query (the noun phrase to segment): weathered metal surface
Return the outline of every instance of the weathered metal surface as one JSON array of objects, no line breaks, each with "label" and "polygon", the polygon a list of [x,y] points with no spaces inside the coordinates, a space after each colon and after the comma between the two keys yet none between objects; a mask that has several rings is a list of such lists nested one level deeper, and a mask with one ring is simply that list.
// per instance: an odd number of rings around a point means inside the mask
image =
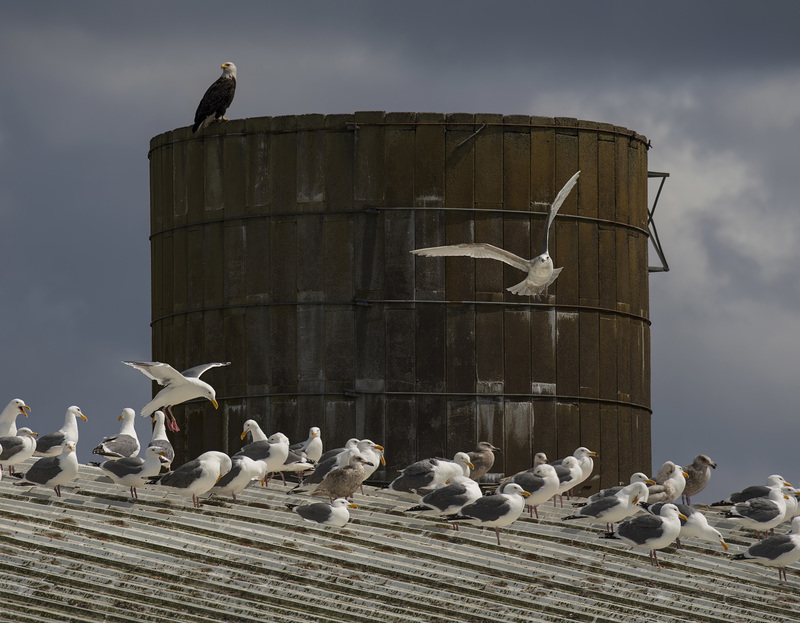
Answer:
[{"label": "weathered metal surface", "polygon": [[[217,389],[221,412],[199,402],[177,409],[187,435],[177,445],[181,458],[236,440],[245,418],[256,418],[266,430],[301,435],[311,426],[324,424],[330,443],[340,444],[353,435],[393,443],[398,464],[433,455],[451,455],[485,439],[505,449],[495,470],[509,472],[528,467],[536,451],[557,458],[583,444],[600,451],[603,479],[617,481],[633,469],[650,470],[649,429],[650,382],[648,317],[646,140],[623,128],[579,119],[458,113],[389,113],[371,111],[345,115],[309,115],[251,119],[215,125],[198,138],[184,128],[157,136],[151,141],[152,279],[153,357],[181,368],[212,360],[233,361],[231,367],[208,372],[208,379]],[[551,254],[563,271],[544,301],[534,303],[504,290],[521,279],[522,273],[499,262],[461,258],[417,258],[408,252],[415,248],[473,241],[488,242],[529,258],[539,252],[547,207],[560,187],[579,168],[582,172],[578,185],[565,202],[551,232]]]},{"label": "weathered metal surface", "polygon": [[539,521],[523,516],[501,532],[501,545],[497,547],[493,531],[462,525],[458,533],[440,519],[403,514],[416,501],[367,487],[367,495],[357,494],[349,525],[339,530],[306,523],[283,505],[310,501],[305,495],[287,495],[288,488],[274,481],[265,489],[254,483],[233,502],[228,498],[204,498],[200,510],[187,501],[150,485],[139,489],[140,501],[130,502],[125,491],[84,465],[77,480],[62,488],[62,499],[42,487],[14,486],[9,477],[0,481],[0,537],[0,593],[4,620],[37,623],[56,620],[70,623],[142,621],[227,622],[266,620],[287,623],[338,621],[351,623],[485,621],[511,622],[570,621],[666,623],[676,621],[776,623],[795,621],[800,595],[800,575],[794,565],[788,569],[789,582],[776,582],[776,571],[751,562],[729,560],[754,542],[751,536],[716,511],[705,514],[732,547],[726,554],[718,544],[687,538],[681,550],[672,546],[659,552],[660,570],[650,566],[647,554],[602,537],[602,527],[563,521],[575,508],[541,504]]}]

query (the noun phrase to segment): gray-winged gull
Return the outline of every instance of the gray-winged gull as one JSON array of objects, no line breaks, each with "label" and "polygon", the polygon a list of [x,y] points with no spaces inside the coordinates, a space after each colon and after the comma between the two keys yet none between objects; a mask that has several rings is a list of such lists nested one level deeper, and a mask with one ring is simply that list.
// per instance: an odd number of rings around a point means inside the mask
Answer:
[{"label": "gray-winged gull", "polygon": [[309,431],[309,436],[305,441],[290,445],[290,450],[297,452],[303,452],[309,460],[316,463],[320,460],[323,453],[323,443],[320,428],[316,427],[311,427]]},{"label": "gray-winged gull", "polygon": [[475,480],[479,480],[484,475],[491,469],[495,461],[495,452],[500,452],[500,448],[495,447],[490,443],[486,441],[479,442],[474,450],[467,453],[473,466],[470,473],[470,477]]},{"label": "gray-winged gull", "polygon": [[117,420],[122,422],[120,432],[116,435],[104,438],[99,445],[94,448],[92,453],[112,458],[136,457],[140,450],[140,443],[135,428],[135,413],[133,409],[129,408],[125,408]]},{"label": "gray-winged gull", "polygon": [[314,523],[337,527],[342,527],[347,524],[350,518],[349,509],[358,509],[357,505],[353,503],[349,503],[343,496],[339,498],[335,499],[330,503],[318,502],[302,505],[290,504],[286,504],[286,507],[299,515],[305,520]]},{"label": "gray-winged gull", "polygon": [[344,447],[332,449],[324,453],[315,467],[313,473],[304,479],[302,483],[295,486],[290,492],[297,490],[300,486],[304,486],[321,483],[327,474],[332,470],[347,464],[352,453],[356,448],[359,440],[355,438],[351,438],[346,443]]},{"label": "gray-winged gull", "polygon": [[210,491],[211,494],[230,495],[235,502],[236,500],[236,495],[242,492],[249,484],[252,480],[260,480],[263,484],[266,476],[267,468],[267,464],[261,460],[255,460],[243,455],[234,455],[231,459],[231,469],[217,481]]},{"label": "gray-winged gull", "polygon": [[12,399],[0,413],[0,437],[7,436],[14,436],[17,434],[16,417],[21,413],[28,418],[28,412],[30,408],[22,399]]},{"label": "gray-winged gull", "polygon": [[474,525],[495,528],[498,546],[500,543],[499,528],[508,526],[519,518],[525,506],[525,499],[531,495],[516,483],[510,483],[504,486],[504,492],[483,496],[472,503],[462,508],[458,514],[448,517],[448,521],[454,521]]},{"label": "gray-winged gull", "polygon": [[765,566],[778,567],[779,579],[787,582],[786,567],[800,560],[800,517],[795,517],[792,522],[791,533],[771,536],[749,547],[746,552],[734,555],[732,560],[753,560]]},{"label": "gray-winged gull", "polygon": [[61,485],[72,481],[78,474],[79,467],[76,452],[76,441],[64,441],[61,446],[59,455],[49,456],[39,459],[23,474],[14,474],[22,480],[15,485],[39,485],[53,488],[57,496],[61,497]]},{"label": "gray-winged gull", "polygon": [[[705,516],[703,513],[687,505],[675,503],[680,513],[686,517],[686,519],[681,519],[681,528],[678,539],[676,539],[677,546],[681,547],[680,538],[689,537],[699,538],[703,540],[720,543],[725,550],[728,550],[728,546],[721,534],[718,530],[709,525]],[[656,515],[660,515],[662,509],[666,503],[658,503],[648,507],[648,511]]]},{"label": "gray-winged gull", "polygon": [[433,458],[425,459],[415,462],[401,470],[401,475],[395,479],[388,485],[388,489],[401,492],[413,492],[431,488],[438,484],[443,484],[448,480],[458,475],[470,476],[473,466],[467,453],[457,452],[452,460],[440,458]]},{"label": "gray-winged gull", "polygon": [[744,527],[755,531],[757,536],[762,532],[765,537],[767,532],[783,522],[786,509],[786,494],[779,488],[771,488],[767,497],[752,498],[744,502],[736,503],[725,515],[730,519],[734,519],[741,523]]},{"label": "gray-winged gull", "polygon": [[231,460],[227,454],[217,451],[207,451],[195,459],[188,462],[160,477],[158,484],[168,488],[169,491],[185,497],[191,496],[194,507],[198,508],[200,504],[199,495],[209,491],[220,478],[231,469]]},{"label": "gray-winged gull", "polygon": [[245,456],[253,460],[259,460],[264,462],[267,467],[267,473],[278,472],[284,464],[288,456],[289,450],[289,439],[282,432],[276,432],[265,440],[255,441],[242,447],[234,456]]},{"label": "gray-winged gull", "polygon": [[681,526],[680,519],[686,519],[674,504],[668,503],[662,507],[660,515],[640,514],[622,522],[617,528],[616,532],[604,538],[617,538],[634,547],[649,550],[651,564],[660,568],[656,551],[664,548],[674,542],[679,535]]},{"label": "gray-winged gull", "polygon": [[765,485],[752,485],[730,495],[728,500],[723,500],[712,504],[712,506],[729,505],[747,501],[754,498],[768,496],[771,488],[779,488],[792,485],[785,480],[781,475],[774,474],[767,477]]},{"label": "gray-winged gull", "polygon": [[553,262],[549,252],[549,232],[558,210],[578,180],[579,170],[566,183],[556,196],[549,208],[543,231],[541,254],[529,260],[488,243],[465,243],[454,245],[417,249],[410,252],[418,255],[430,257],[441,256],[466,256],[474,258],[485,258],[498,260],[527,273],[526,278],[521,282],[506,289],[516,295],[536,295],[542,293],[558,276],[562,269],[553,267]]},{"label": "gray-winged gull", "polygon": [[691,496],[695,495],[703,490],[710,480],[711,474],[711,469],[716,469],[717,464],[706,455],[702,454],[696,456],[693,462],[689,465],[683,468],[688,475],[682,496],[686,506],[691,505]]},{"label": "gray-winged gull", "polygon": [[419,505],[409,508],[405,512],[415,513],[420,512],[432,512],[443,515],[448,515],[457,513],[465,506],[474,502],[483,495],[478,483],[470,477],[464,476],[455,476],[446,484],[421,497]]},{"label": "gray-winged gull", "polygon": [[[573,456],[569,456],[561,460],[561,463],[553,466],[559,478],[560,483],[556,494],[559,498],[562,509],[563,507],[563,496],[579,484],[585,480],[584,471],[578,459]],[[555,505],[555,497],[554,499],[554,507]]]},{"label": "gray-winged gull", "polygon": [[530,516],[535,513],[538,520],[538,505],[557,495],[560,484],[560,480],[555,468],[547,463],[542,463],[531,469],[519,472],[500,484],[498,489],[501,493],[509,481],[518,484],[531,495],[525,499],[525,503],[528,507]]},{"label": "gray-winged gull", "polygon": [[322,496],[327,496],[332,500],[341,497],[348,498],[359,488],[361,484],[366,478],[366,468],[373,466],[360,454],[355,454],[350,457],[349,464],[345,466],[337,468],[328,473],[321,483],[311,493],[311,495]]},{"label": "gray-winged gull", "polygon": [[153,414],[151,421],[153,425],[152,435],[148,447],[157,447],[164,453],[159,457],[163,467],[167,470],[171,469],[171,464],[175,456],[173,447],[166,433],[165,420],[165,416],[164,412],[160,410],[156,410]]},{"label": "gray-winged gull", "polygon": [[17,430],[16,435],[0,437],[0,447],[2,450],[0,453],[0,474],[2,471],[2,467],[8,467],[10,475],[14,473],[14,465],[22,462],[33,456],[36,446],[36,440],[37,434],[26,427]]},{"label": "gray-winged gull", "polygon": [[57,431],[42,436],[37,439],[37,445],[34,456],[56,456],[61,453],[64,442],[69,441],[77,443],[78,439],[78,433],[77,418],[88,421],[88,419],[77,406],[71,406],[66,410],[64,425]]},{"label": "gray-winged gull", "polygon": [[[617,486],[609,487],[601,490],[591,496],[588,497],[586,503],[591,503],[603,497],[611,496],[615,495],[627,485],[619,485]],[[641,472],[636,472],[630,476],[629,484],[640,482],[650,485],[656,485],[655,481],[651,479],[645,474]],[[640,500],[640,502],[647,502],[648,500],[649,493]],[[586,504],[575,504],[575,506],[582,506]]]},{"label": "gray-winged gull", "polygon": [[649,502],[654,504],[660,502],[673,502],[681,498],[685,485],[688,476],[681,466],[671,461],[666,461],[659,470],[655,478],[656,484],[648,486],[649,498]]},{"label": "gray-winged gull", "polygon": [[204,398],[210,401],[216,410],[218,405],[214,388],[199,378],[203,373],[212,368],[230,365],[230,362],[221,363],[215,362],[198,365],[179,373],[170,365],[159,362],[145,362],[123,361],[123,363],[136,369],[163,387],[150,402],[143,407],[140,413],[143,417],[150,416],[156,409],[165,409],[168,415],[167,428],[173,431],[180,430],[171,409],[175,405],[198,398]]},{"label": "gray-winged gull", "polygon": [[614,495],[603,497],[583,507],[575,514],[563,518],[567,520],[584,519],[592,523],[605,524],[610,533],[613,529],[613,524],[621,521],[634,514],[640,510],[639,503],[642,497],[647,495],[647,485],[642,482],[636,482],[626,486]]},{"label": "gray-winged gull", "polygon": [[138,499],[137,487],[145,485],[149,479],[159,474],[161,467],[161,457],[163,450],[156,446],[150,446],[145,449],[144,458],[136,457],[125,457],[104,462],[98,466],[112,481],[119,485],[129,487],[132,499]]}]

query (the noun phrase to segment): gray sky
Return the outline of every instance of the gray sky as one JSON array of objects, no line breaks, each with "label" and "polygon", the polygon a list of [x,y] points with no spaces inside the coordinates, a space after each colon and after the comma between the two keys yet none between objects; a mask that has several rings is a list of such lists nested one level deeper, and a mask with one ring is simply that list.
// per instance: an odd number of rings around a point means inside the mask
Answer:
[{"label": "gray sky", "polygon": [[[798,481],[796,450],[800,427],[795,406],[800,340],[800,216],[796,200],[800,154],[800,47],[796,44],[800,3],[716,1],[655,3],[632,1],[406,2],[42,2],[6,3],[0,23],[0,52],[4,73],[0,112],[0,266],[2,341],[2,403],[19,396],[34,408],[28,424],[43,434],[59,428],[68,405],[79,404],[91,421],[81,427],[82,462],[102,436],[117,431],[116,416],[124,406],[141,407],[149,398],[150,382],[119,361],[150,358],[148,146],[152,136],[191,123],[200,96],[228,59],[239,66],[239,88],[229,118],[308,113],[350,113],[360,110],[463,112],[567,116],[622,125],[650,138],[649,169],[670,172],[655,220],[672,271],[651,276],[653,451],[654,468],[666,460],[688,462],[701,451],[720,463],[701,501],[712,501],[776,472]],[[137,420],[137,430],[147,438],[147,421]]]}]

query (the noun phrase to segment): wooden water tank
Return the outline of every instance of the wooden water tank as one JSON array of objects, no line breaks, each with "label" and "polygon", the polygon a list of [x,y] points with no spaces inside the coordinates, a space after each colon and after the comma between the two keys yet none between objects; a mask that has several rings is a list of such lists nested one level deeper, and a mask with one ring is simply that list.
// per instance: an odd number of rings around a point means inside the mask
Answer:
[{"label": "wooden water tank", "polygon": [[[184,127],[151,140],[152,357],[181,369],[208,361],[232,361],[232,366],[211,370],[204,377],[218,389],[219,411],[203,400],[175,410],[184,431],[177,443],[181,461],[210,448],[236,451],[244,419],[257,419],[267,433],[282,431],[294,441],[304,439],[310,426],[320,426],[327,448],[354,436],[383,444],[391,467],[429,456],[450,456],[485,439],[503,449],[493,470],[509,473],[530,467],[536,451],[560,458],[582,445],[598,451],[602,486],[614,484],[638,470],[650,472],[650,345],[648,316],[647,147],[645,137],[618,126],[572,119],[512,115],[359,112],[354,114],[263,117],[217,124],[195,137]],[[579,169],[582,176],[559,213],[551,233],[551,254],[563,271],[542,303],[506,292],[524,274],[493,260],[414,257],[411,249],[470,241],[488,242],[529,258],[538,254],[547,205],[566,180]]]}]

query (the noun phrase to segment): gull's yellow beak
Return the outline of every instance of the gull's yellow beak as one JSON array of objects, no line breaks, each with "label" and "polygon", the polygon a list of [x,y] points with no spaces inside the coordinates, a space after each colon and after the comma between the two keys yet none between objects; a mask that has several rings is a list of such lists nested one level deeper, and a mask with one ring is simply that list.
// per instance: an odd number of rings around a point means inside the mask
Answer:
[{"label": "gull's yellow beak", "polygon": [[649,485],[653,485],[657,484],[656,481],[655,481],[651,479],[648,479],[645,481],[644,482]]},{"label": "gull's yellow beak", "polygon": [[29,412],[31,408],[27,405],[21,405],[19,408],[21,413],[27,417],[29,416]]},{"label": "gull's yellow beak", "polygon": [[88,418],[82,413],[80,413],[80,418],[85,421],[88,421]]},{"label": "gull's yellow beak", "polygon": [[240,438],[240,439],[244,440],[248,432],[249,431],[245,430],[241,433]]},{"label": "gull's yellow beak", "polygon": [[720,543],[727,552],[729,548],[727,544],[723,539]]},{"label": "gull's yellow beak", "polygon": [[471,468],[469,469],[475,469],[473,463],[468,461],[466,464]]},{"label": "gull's yellow beak", "polygon": [[121,421],[122,420],[124,416],[122,415],[121,415],[118,417],[118,421]]},{"label": "gull's yellow beak", "polygon": [[687,519],[687,518],[684,514],[680,513],[679,512],[678,516],[680,519],[686,521]]},{"label": "gull's yellow beak", "polygon": [[218,404],[216,400],[212,398],[211,401],[215,409],[218,409]]},{"label": "gull's yellow beak", "polygon": [[682,475],[683,473],[684,478],[688,479],[689,478],[689,474],[687,472],[683,471],[682,470]]},{"label": "gull's yellow beak", "polygon": [[351,504],[348,504],[348,508],[351,508],[356,509],[359,507],[355,504],[353,503],[349,503]]},{"label": "gull's yellow beak", "polygon": [[520,495],[527,498],[528,496],[529,498],[531,494],[528,492],[523,490],[523,491],[520,492]]}]

